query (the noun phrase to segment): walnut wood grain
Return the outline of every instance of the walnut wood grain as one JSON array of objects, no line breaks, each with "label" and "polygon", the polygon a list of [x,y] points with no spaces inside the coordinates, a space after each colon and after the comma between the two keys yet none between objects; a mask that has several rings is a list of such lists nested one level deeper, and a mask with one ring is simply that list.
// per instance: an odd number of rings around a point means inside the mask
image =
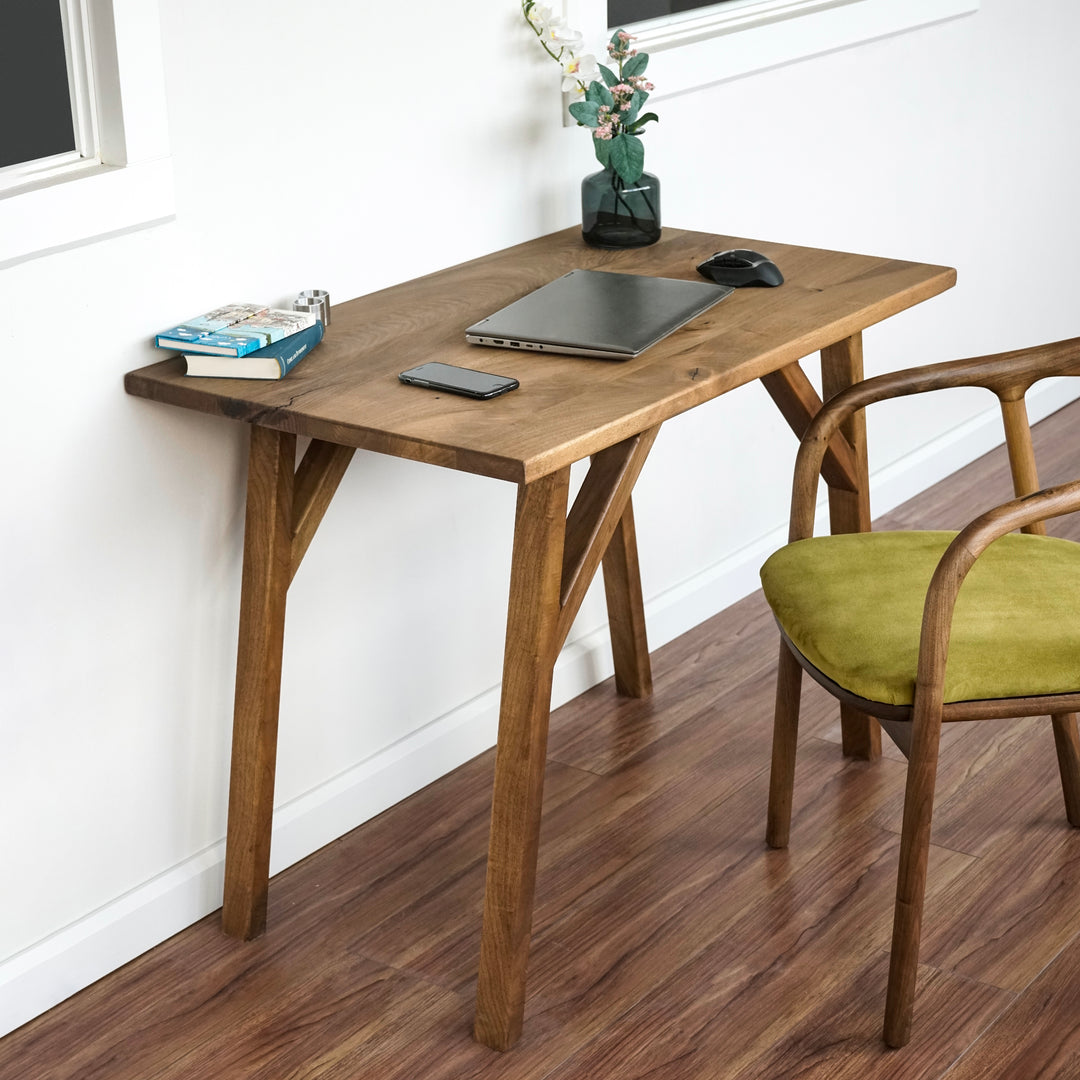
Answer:
[{"label": "walnut wood grain", "polygon": [[[813,684],[804,690],[799,767],[790,850],[770,852],[761,841],[761,808],[766,791],[776,634],[759,591],[653,653],[655,697],[644,701],[617,696],[610,679],[552,713],[525,1035],[510,1054],[497,1054],[471,1039],[470,1023],[494,751],[484,753],[275,877],[269,901],[274,933],[239,946],[210,915],[0,1040],[0,1080],[190,1080],[194,1077],[414,1080],[587,1080],[649,1076],[651,1080],[911,1080],[1076,1080],[1080,1058],[1080,833],[1064,827],[1053,789],[1054,752],[1026,731],[1037,724],[955,724],[943,735],[928,886],[926,955],[918,971],[916,1033],[902,1053],[884,1047],[879,1030],[905,763],[887,755],[871,768],[840,757],[832,698]],[[890,522],[952,528],[985,500],[1008,497],[1008,464],[1003,448],[964,468],[889,515]],[[1080,473],[1079,401],[1034,427],[1040,472],[1049,484]],[[1054,534],[1080,540],[1079,515],[1053,521]]]},{"label": "walnut wood grain", "polygon": [[[245,553],[245,593],[263,616],[242,620],[234,774],[238,810],[230,815],[231,880],[225,922],[231,933],[257,934],[264,923],[284,595],[356,447],[513,481],[519,488],[475,1032],[488,1045],[506,1049],[521,1031],[552,665],[593,575],[603,560],[616,668],[625,689],[647,694],[650,678],[630,494],[661,422],[819,350],[832,385],[846,385],[855,376],[861,330],[952,286],[956,273],[947,268],[669,229],[648,250],[613,252],[585,247],[574,228],[337,306],[333,325],[320,347],[285,381],[188,379],[177,357],[128,374],[124,385],[131,394],[248,423],[257,431],[281,432],[273,505],[254,493],[249,498],[250,555]],[[696,280],[701,252],[736,246],[764,247],[785,266],[786,285],[780,290],[738,292],[634,359],[618,363],[508,350],[478,350],[464,342],[465,327],[577,266]],[[490,401],[476,401],[401,385],[397,373],[431,359],[516,375],[521,389]],[[568,521],[565,517],[569,467],[588,456],[595,460]],[[835,521],[850,528],[866,498],[861,476]],[[313,440],[296,476],[282,463],[299,435]],[[273,574],[256,550],[271,545]],[[838,457],[834,478],[851,488]]]},{"label": "walnut wood grain", "polygon": [[313,440],[308,447],[296,472],[292,532],[291,576],[295,575],[321,521],[354,454],[354,448]]},{"label": "walnut wood grain", "polygon": [[[829,485],[830,526],[833,534],[869,531],[871,521],[865,413],[859,411],[850,415],[844,420],[836,434],[843,434],[852,451],[856,480],[853,490]],[[822,395],[827,400],[861,380],[863,376],[862,334],[856,334],[821,349]],[[847,704],[841,703],[842,748],[845,755],[864,760],[876,760],[881,755],[881,730],[874,719]],[[835,433],[829,447],[837,440]]]},{"label": "walnut wood grain", "polygon": [[[765,375],[760,380],[797,437],[801,439],[813,417],[821,407],[821,399],[800,365],[795,363]],[[859,470],[852,447],[842,432],[836,432],[827,449],[822,463],[822,476],[831,488],[857,492],[860,483]]]},{"label": "walnut wood grain", "polygon": [[776,691],[766,835],[766,842],[770,847],[778,849],[786,848],[789,841],[800,705],[802,666],[795,651],[785,639],[780,646]]},{"label": "walnut wood grain", "polygon": [[962,530],[939,561],[927,592],[920,643],[903,822],[890,968],[885,1014],[884,1039],[892,1047],[904,1046],[910,1038],[918,960],[942,711],[942,700],[952,615],[960,587],[979,555],[996,539],[1028,524],[1080,510],[1080,480],[1020,498],[986,512]]},{"label": "walnut wood grain", "polygon": [[[507,1050],[520,1036],[523,1017],[547,731],[553,665],[590,583],[627,508],[634,485],[658,432],[653,428],[597,453],[567,515],[569,469],[520,487],[515,530],[502,695],[475,1026],[476,1039],[496,1049]],[[631,595],[618,599],[623,609],[632,605]]]},{"label": "walnut wood grain", "polygon": [[[316,438],[519,482],[545,475],[845,338],[953,286],[956,272],[944,267],[665,228],[659,243],[644,249],[611,252],[583,245],[579,229],[568,229],[374,294],[335,305],[333,322],[322,344],[285,380],[269,382],[188,378],[178,357],[129,373],[124,384],[130,394]],[[575,267],[701,280],[695,269],[702,256],[725,247],[755,246],[775,257],[785,271],[785,285],[773,290],[740,290],[633,360],[617,362],[471,346],[464,341],[465,327]],[[476,401],[401,385],[399,371],[430,359],[515,376],[521,389],[489,401]]]},{"label": "walnut wood grain", "polygon": [[613,656],[615,684],[618,693],[627,697],[646,698],[651,694],[653,685],[644,610],[644,601],[640,577],[632,499],[628,498],[622,515],[610,539],[602,561],[604,586]]},{"label": "walnut wood grain", "polygon": [[516,516],[498,739],[474,1031],[478,1041],[497,1049],[508,1049],[521,1033],[543,785],[553,665],[559,648],[560,595],[563,573],[563,550],[569,482],[569,467],[519,488]]},{"label": "walnut wood grain", "polygon": [[[1014,398],[1002,398],[1000,402],[1014,491],[1019,496],[1031,494],[1039,490],[1038,472],[1033,449],[1025,399],[1021,396]],[[1022,531],[1029,534],[1046,535],[1045,522],[1038,521],[1024,526]]]},{"label": "walnut wood grain", "polygon": [[[801,443],[795,466],[789,541],[812,536],[817,486],[823,458],[833,435],[851,415],[878,401],[964,386],[977,386],[992,390],[1003,401],[1013,399],[1042,378],[1080,373],[1080,337],[1025,349],[907,369],[867,379],[829,401],[815,417]],[[1015,428],[1019,413],[1014,411],[1006,433]]]},{"label": "walnut wood grain", "polygon": [[[978,719],[993,715],[1015,715],[1016,700],[942,703],[952,615],[959,589],[975,561],[993,541],[1014,530],[1045,532],[1042,522],[1080,510],[1080,480],[1038,491],[1032,439],[1022,396],[1038,378],[1080,373],[1080,338],[1025,350],[895,372],[844,389],[828,399],[809,425],[797,455],[789,536],[792,542],[812,536],[818,477],[826,450],[839,429],[858,447],[860,434],[851,424],[871,402],[953,386],[976,385],[993,390],[1001,402],[1009,458],[1016,498],[982,513],[960,531],[937,565],[925,597],[914,698],[909,719],[889,706],[867,705],[871,713],[880,708],[908,762],[884,1029],[885,1043],[896,1048],[907,1044],[911,1033],[941,726],[948,710],[950,719]],[[1069,821],[1075,824],[1080,790],[1080,747],[1073,712],[1080,703],[1080,695],[1067,693],[1022,699],[1022,710],[1052,713],[1059,772]],[[780,667],[769,824],[770,835],[786,840],[783,818],[791,797],[793,731],[798,715],[798,697],[781,689],[792,681],[787,660]],[[784,645],[811,675],[850,708],[852,696],[816,671],[785,636]],[[846,512],[853,523],[857,510],[848,503]],[[839,504],[831,500],[834,522]]]},{"label": "walnut wood grain", "polygon": [[1077,728],[1077,716],[1075,712],[1059,712],[1052,715],[1052,723],[1059,774],[1061,780],[1067,819],[1073,827],[1080,827],[1080,739]]},{"label": "walnut wood grain", "polygon": [[654,428],[594,455],[588,472],[567,519],[560,604],[559,644],[563,643],[630,498],[632,490],[659,430]]},{"label": "walnut wood grain", "polygon": [[251,939],[265,930],[286,593],[292,570],[292,528],[295,437],[266,428],[251,427],[243,569],[233,731],[224,896],[222,924],[227,935]]}]

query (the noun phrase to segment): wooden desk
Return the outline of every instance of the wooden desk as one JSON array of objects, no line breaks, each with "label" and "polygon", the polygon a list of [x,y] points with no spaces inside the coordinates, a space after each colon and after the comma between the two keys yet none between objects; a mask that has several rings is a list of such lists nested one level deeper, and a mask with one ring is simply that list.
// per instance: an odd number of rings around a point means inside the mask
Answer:
[{"label": "wooden desk", "polygon": [[[553,666],[590,582],[602,561],[618,688],[621,693],[645,697],[652,690],[630,494],[662,421],[759,377],[798,434],[821,403],[797,361],[820,350],[824,391],[828,396],[862,377],[861,330],[953,286],[956,272],[948,268],[665,228],[658,244],[628,252],[587,248],[575,227],[336,307],[323,345],[280,383],[187,378],[178,357],[127,374],[127,392],[250,424],[250,447],[223,915],[225,932],[249,939],[265,929],[279,697],[286,591],[356,447],[512,481],[518,488],[475,1029],[479,1041],[506,1050],[521,1033]],[[695,263],[719,249],[756,248],[775,258],[787,277],[782,288],[740,290],[633,361],[615,362],[472,347],[464,342],[463,328],[573,268],[599,268],[696,280]],[[864,530],[869,526],[864,430],[860,419],[834,445],[824,467],[834,532]],[[397,372],[431,359],[518,377],[522,388],[486,403],[402,386]],[[870,758],[879,752],[880,731],[858,714],[844,716],[845,751]],[[570,465],[589,456],[592,464],[573,506],[567,511]],[[313,440],[294,472],[296,436]]]}]

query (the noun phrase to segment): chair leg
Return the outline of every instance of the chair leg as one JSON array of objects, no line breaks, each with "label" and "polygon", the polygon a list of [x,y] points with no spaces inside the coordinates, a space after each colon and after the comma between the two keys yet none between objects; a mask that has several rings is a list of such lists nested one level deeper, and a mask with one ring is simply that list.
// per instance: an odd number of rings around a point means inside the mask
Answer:
[{"label": "chair leg", "polygon": [[779,653],[766,840],[771,848],[784,848],[788,846],[792,808],[796,749],[801,691],[802,669],[787,644],[782,640]]},{"label": "chair leg", "polygon": [[1077,730],[1077,718],[1075,713],[1053,714],[1052,721],[1059,769],[1068,821],[1073,827],[1080,827],[1080,741]]},{"label": "chair leg", "polygon": [[884,1026],[884,1040],[890,1047],[901,1047],[909,1041],[911,1030],[926,879],[941,721],[941,708],[939,704],[924,709],[915,708],[924,715],[913,717],[912,745],[906,784],[892,944]]}]

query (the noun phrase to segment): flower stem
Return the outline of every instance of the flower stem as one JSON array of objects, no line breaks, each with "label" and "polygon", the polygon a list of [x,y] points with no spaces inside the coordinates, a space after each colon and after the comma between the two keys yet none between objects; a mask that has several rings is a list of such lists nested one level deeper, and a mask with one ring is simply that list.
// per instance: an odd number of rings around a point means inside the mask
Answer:
[{"label": "flower stem", "polygon": [[522,6],[522,10],[525,20],[538,38],[542,47],[554,60],[561,63],[561,59],[564,48],[560,47],[558,54],[552,52],[544,38],[542,32],[529,17],[529,12],[534,5],[530,0],[525,0]]}]

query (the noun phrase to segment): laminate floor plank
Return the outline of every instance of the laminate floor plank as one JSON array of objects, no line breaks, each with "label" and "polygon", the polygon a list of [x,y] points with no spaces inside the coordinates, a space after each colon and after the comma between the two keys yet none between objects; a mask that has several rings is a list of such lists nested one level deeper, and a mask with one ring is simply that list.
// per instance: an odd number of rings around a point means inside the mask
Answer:
[{"label": "laminate floor plank", "polygon": [[[605,880],[637,851],[646,850],[679,830],[755,778],[764,791],[768,744],[761,731],[743,723],[743,703],[764,700],[771,691],[759,679],[731,690],[726,702],[713,707],[695,723],[681,723],[645,746],[613,775],[587,774],[589,781],[566,806],[545,806],[533,923],[534,935],[540,935],[548,923],[597,883]],[[439,983],[463,991],[475,977],[480,920],[466,909],[479,903],[483,885],[483,865],[470,879],[464,877],[424,891],[392,920],[358,939],[366,954],[396,966],[406,966]],[[723,723],[724,711],[736,717],[737,723]]]},{"label": "laminate floor plank", "polygon": [[[1066,824],[1049,718],[1031,717],[944,725],[945,732],[939,758],[934,806],[934,839],[944,846],[980,856],[994,850],[1021,826],[1048,822]],[[903,790],[898,788],[875,815],[875,824],[899,831],[902,822]]]},{"label": "laminate floor plank", "polygon": [[884,989],[887,981],[888,955],[884,952],[869,958],[847,983],[820,997],[813,1008],[776,1041],[770,1049],[737,1073],[731,1080],[928,1080],[938,1079],[1015,999],[1010,993],[943,973],[926,965],[920,965],[917,985],[918,1023],[911,1042],[900,1052],[887,1048],[881,1040]]},{"label": "laminate floor plank", "polygon": [[[854,827],[835,835],[809,866],[783,877],[772,891],[758,890],[755,900],[666,980],[657,982],[652,992],[552,1072],[550,1080],[583,1080],[587,1077],[727,1080],[767,1053],[824,1000],[845,992],[865,965],[887,948],[898,843],[894,835],[865,827]],[[931,858],[932,876],[939,886],[970,866],[970,857],[935,849]],[[884,1004],[884,982],[879,986],[879,1004]],[[876,1048],[877,1036],[868,1036],[871,1048]]]},{"label": "laminate floor plank", "polygon": [[1076,936],[1080,927],[1080,830],[1058,825],[1020,829],[949,889],[927,910],[921,956],[927,963],[988,984],[1019,991],[1029,984]]},{"label": "laminate floor plank", "polygon": [[[943,736],[915,1029],[908,1048],[887,1052],[880,1041],[905,766],[891,743],[876,764],[843,759],[836,706],[820,688],[805,679],[791,840],[787,851],[769,851],[763,841],[777,634],[759,592],[653,653],[655,695],[645,700],[618,698],[611,679],[552,714],[524,1037],[501,1055],[472,1041],[471,1027],[494,754],[485,753],[273,879],[267,935],[247,944],[223,937],[211,915],[0,1041],[0,1080],[641,1080],[887,1080],[1077,1080],[1080,1067],[1080,833],[1065,824],[1049,723],[1038,719],[948,725]],[[953,527],[1010,491],[1004,455],[996,450],[886,517],[886,524]],[[1080,475],[1079,402],[1035,428],[1044,484]],[[1052,530],[1080,540],[1080,520],[1063,519]]]},{"label": "laminate floor plank", "polygon": [[1080,940],[1075,940],[1040,974],[945,1076],[951,1080],[1075,1080],[1080,1072]]},{"label": "laminate floor plank", "polygon": [[683,635],[653,653],[654,691],[650,698],[641,699],[613,696],[611,679],[585,692],[553,715],[549,740],[548,759],[599,773],[611,773],[678,725],[723,703],[733,685],[751,679],[769,682],[776,659],[771,654],[776,635],[774,619],[761,593],[754,593],[702,624],[702,634]]}]

